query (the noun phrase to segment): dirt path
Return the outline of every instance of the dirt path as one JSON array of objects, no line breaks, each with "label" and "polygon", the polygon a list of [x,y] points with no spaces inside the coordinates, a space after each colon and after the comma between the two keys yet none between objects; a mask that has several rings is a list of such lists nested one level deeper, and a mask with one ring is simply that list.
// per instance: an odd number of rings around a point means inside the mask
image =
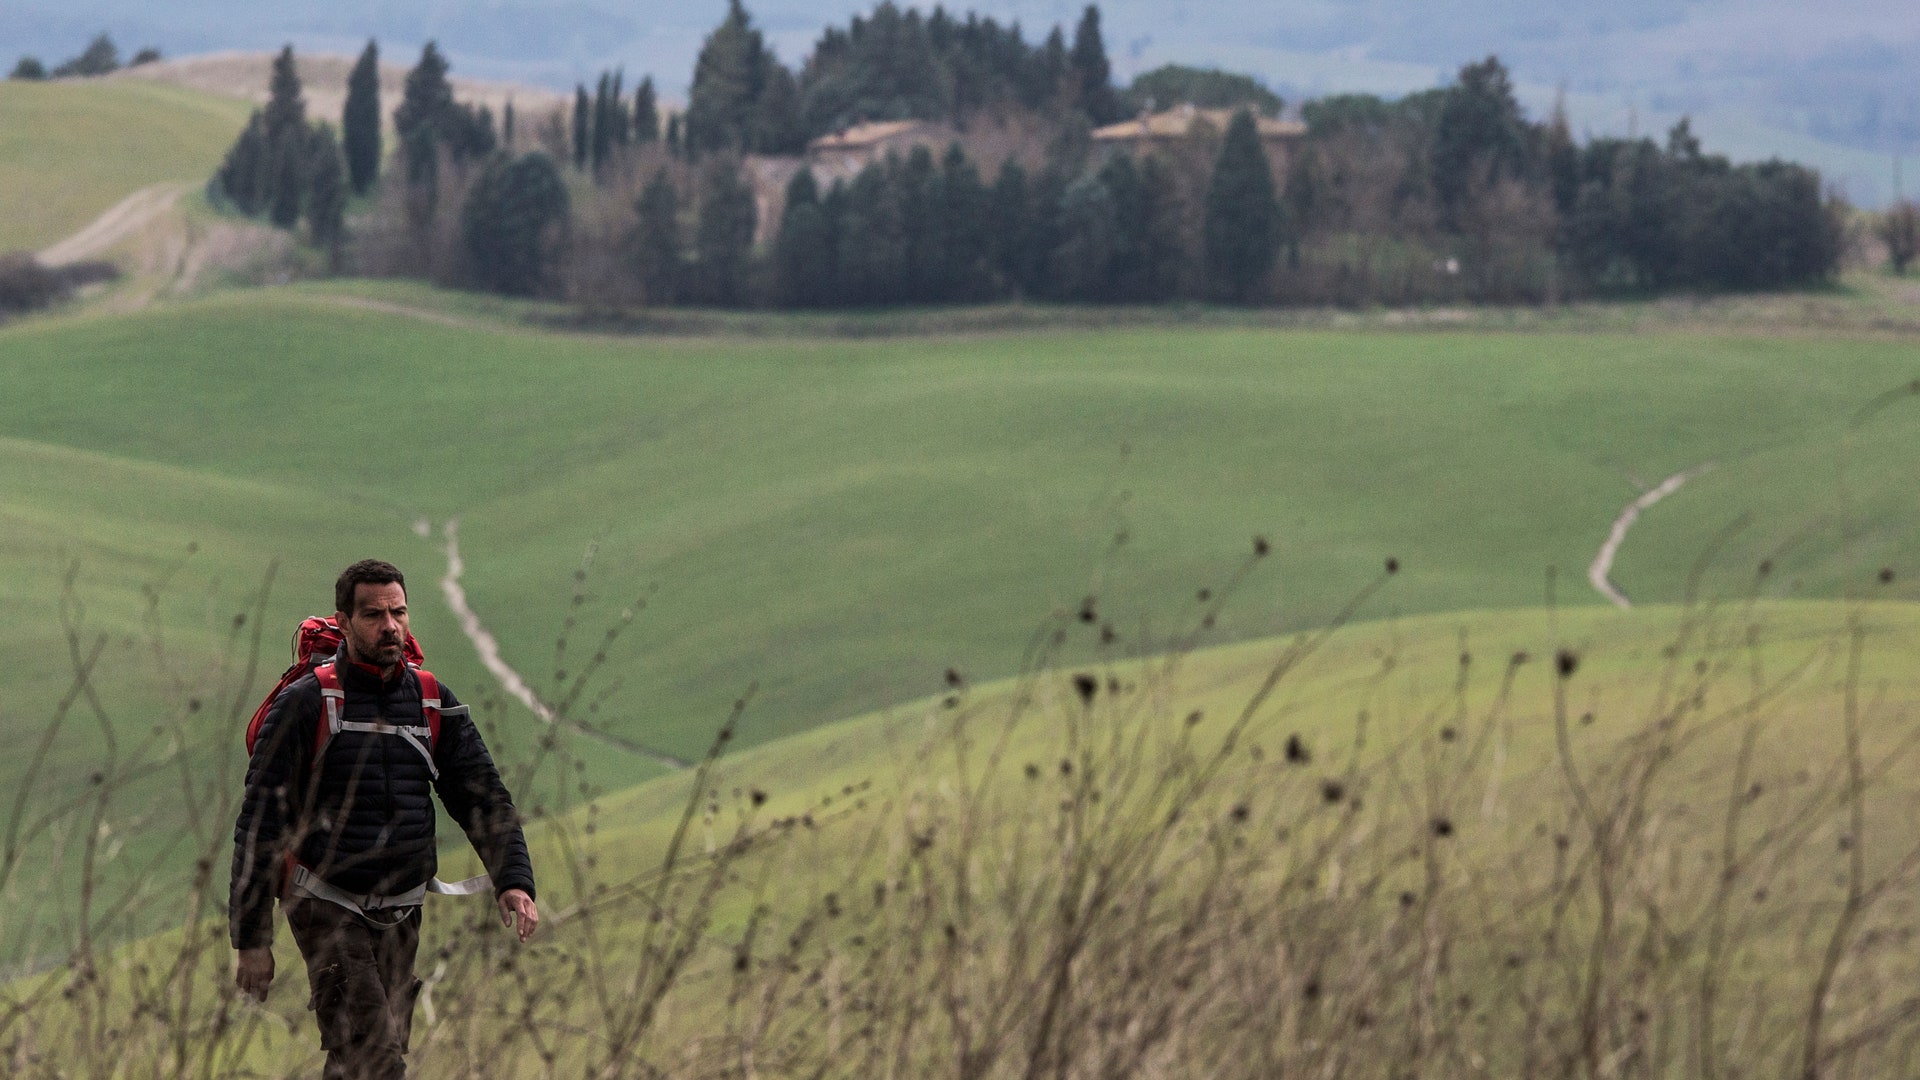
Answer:
[{"label": "dirt path", "polygon": [[576,722],[561,719],[550,706],[543,702],[523,677],[502,658],[497,640],[486,628],[468,602],[460,580],[465,570],[458,544],[458,517],[448,520],[442,528],[446,543],[447,571],[440,583],[444,596],[486,667],[509,693],[548,725],[559,724],[599,742],[676,769],[688,767],[689,763],[670,754],[642,746]]},{"label": "dirt path", "polygon": [[1645,492],[1626,506],[1615,520],[1609,535],[1589,568],[1588,579],[1595,589],[1621,609],[1631,608],[1631,602],[1610,578],[1611,566],[1628,531],[1643,511],[1679,489],[1687,481],[1714,468],[1712,462],[1675,474]]},{"label": "dirt path", "polygon": [[145,228],[160,216],[168,212],[189,189],[190,185],[179,183],[162,183],[141,189],[109,209],[78,232],[40,251],[37,257],[42,264],[53,266],[77,262],[96,257]]}]

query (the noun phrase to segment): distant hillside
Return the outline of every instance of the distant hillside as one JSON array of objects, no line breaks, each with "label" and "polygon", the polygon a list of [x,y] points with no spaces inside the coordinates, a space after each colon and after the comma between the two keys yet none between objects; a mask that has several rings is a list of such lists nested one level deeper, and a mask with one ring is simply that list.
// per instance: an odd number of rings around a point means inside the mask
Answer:
[{"label": "distant hillside", "polygon": [[203,184],[247,117],[244,103],[177,86],[132,79],[69,81],[49,83],[0,82],[0,231],[0,250],[38,249],[70,235],[134,192],[162,183]]},{"label": "distant hillside", "polygon": [[[267,101],[272,54],[265,52],[225,52],[160,61],[120,70],[105,80],[167,84],[262,105]],[[339,123],[345,97],[347,76],[356,58],[351,55],[315,53],[311,55],[296,53],[296,65],[301,78],[309,117]],[[571,98],[551,89],[510,82],[479,80],[456,75],[449,77],[458,99],[487,106],[497,117],[509,101],[525,115],[569,105]],[[381,74],[382,114],[389,119],[401,100],[404,81],[417,53],[388,51],[382,54]]]}]

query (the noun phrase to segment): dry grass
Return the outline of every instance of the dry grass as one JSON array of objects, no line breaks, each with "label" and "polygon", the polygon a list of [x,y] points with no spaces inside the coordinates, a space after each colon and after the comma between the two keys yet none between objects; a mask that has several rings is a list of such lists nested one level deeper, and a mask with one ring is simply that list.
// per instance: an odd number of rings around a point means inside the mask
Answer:
[{"label": "dry grass", "polygon": [[[1132,659],[1096,598],[1041,625],[1019,679],[975,690],[959,671],[924,713],[729,766],[722,759],[746,699],[695,770],[626,796],[571,790],[577,753],[560,733],[513,773],[546,818],[536,831],[550,928],[533,949],[515,949],[475,904],[462,925],[436,909],[419,967],[430,987],[416,1022],[414,1061],[421,1076],[761,1077],[1886,1077],[1920,1068],[1920,999],[1910,982],[1920,849],[1906,824],[1915,810],[1912,678],[1893,680],[1912,620],[1857,604],[1824,621],[1750,603],[1697,603],[1610,641],[1570,612],[1533,625],[1530,651],[1373,632],[1345,645],[1346,623],[1389,578],[1391,566],[1328,629],[1214,658],[1195,647],[1265,551],[1256,551],[1150,659]],[[84,791],[40,792],[33,770],[9,809],[0,890],[17,899],[57,850],[74,933],[53,968],[0,989],[0,1059],[20,1076],[292,1075],[315,1066],[295,962],[265,1011],[232,992],[217,889],[235,776],[185,788],[204,858],[180,891],[180,930],[127,947],[106,944],[119,899],[97,888],[119,791],[157,763],[167,739],[196,737],[184,717],[175,728],[115,753]],[[72,637],[73,692],[52,724],[85,720],[98,648]],[[1109,661],[1061,671],[1053,658],[1083,638],[1104,643]],[[252,665],[228,663],[224,682],[195,690],[224,703]],[[619,625],[574,679],[583,701]],[[236,619],[230,643],[237,657],[253,649]]]},{"label": "dry grass", "polygon": [[[160,82],[263,105],[267,101],[273,55],[269,53],[224,52],[160,61],[124,69],[102,78]],[[449,78],[459,101],[487,106],[498,120],[509,100],[514,104],[518,123],[531,125],[539,114],[572,106],[570,98],[549,89],[521,84],[476,80],[453,76]],[[309,117],[339,124],[346,95],[346,80],[356,58],[347,56],[296,53],[296,66],[302,82]],[[392,112],[398,107],[412,58],[388,56],[381,66],[381,112],[390,128]]]}]

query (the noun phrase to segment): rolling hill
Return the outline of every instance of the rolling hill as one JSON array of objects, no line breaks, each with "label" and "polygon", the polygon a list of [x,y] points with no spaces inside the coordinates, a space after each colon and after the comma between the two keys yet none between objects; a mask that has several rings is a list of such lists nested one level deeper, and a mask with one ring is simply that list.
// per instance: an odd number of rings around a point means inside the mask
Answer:
[{"label": "rolling hill", "polygon": [[249,113],[244,102],[148,81],[103,79],[44,83],[0,81],[0,192],[0,250],[37,250],[71,234],[135,192],[159,184],[175,184],[197,189],[211,175]]}]

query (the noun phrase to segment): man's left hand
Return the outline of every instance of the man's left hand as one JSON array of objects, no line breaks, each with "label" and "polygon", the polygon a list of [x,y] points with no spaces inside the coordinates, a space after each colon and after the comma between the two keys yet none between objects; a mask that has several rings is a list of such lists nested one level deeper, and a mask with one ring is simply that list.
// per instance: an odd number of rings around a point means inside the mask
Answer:
[{"label": "man's left hand", "polygon": [[535,902],[527,892],[518,888],[505,890],[497,898],[503,925],[513,927],[517,921],[518,940],[525,942],[533,935],[539,922],[539,914]]}]

